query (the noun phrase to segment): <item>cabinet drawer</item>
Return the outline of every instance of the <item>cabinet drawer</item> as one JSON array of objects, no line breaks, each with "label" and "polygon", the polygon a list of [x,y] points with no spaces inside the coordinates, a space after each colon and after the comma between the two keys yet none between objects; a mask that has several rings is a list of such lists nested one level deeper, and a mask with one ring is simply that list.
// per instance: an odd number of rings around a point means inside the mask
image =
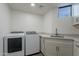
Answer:
[{"label": "cabinet drawer", "polygon": [[68,41],[63,39],[63,40],[58,39],[60,40],[56,39],[45,39],[45,45],[50,45],[50,46],[54,45],[59,46],[61,45],[62,46],[66,45],[71,46],[73,45],[73,42],[68,40]]}]

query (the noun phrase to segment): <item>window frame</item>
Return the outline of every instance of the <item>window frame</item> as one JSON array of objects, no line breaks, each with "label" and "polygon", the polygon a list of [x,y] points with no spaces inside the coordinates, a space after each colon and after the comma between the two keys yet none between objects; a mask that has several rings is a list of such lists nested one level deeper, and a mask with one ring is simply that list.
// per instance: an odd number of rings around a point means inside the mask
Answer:
[{"label": "window frame", "polygon": [[[64,6],[58,7],[58,17],[60,17],[59,14],[59,9],[63,8],[70,7],[70,17],[72,17],[72,5],[68,5]],[[63,16],[62,15],[62,17],[63,17]],[[65,16],[64,15],[64,17],[65,17]]]}]

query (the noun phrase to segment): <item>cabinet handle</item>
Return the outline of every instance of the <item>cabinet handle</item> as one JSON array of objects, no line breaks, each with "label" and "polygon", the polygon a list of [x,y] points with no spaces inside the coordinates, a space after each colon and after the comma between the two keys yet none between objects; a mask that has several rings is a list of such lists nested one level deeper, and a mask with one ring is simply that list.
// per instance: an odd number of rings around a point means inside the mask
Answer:
[{"label": "cabinet handle", "polygon": [[59,52],[59,48],[58,46],[58,50]]},{"label": "cabinet handle", "polygon": [[57,56],[59,56],[59,47],[57,45],[56,48]]},{"label": "cabinet handle", "polygon": [[56,53],[58,57],[58,47],[56,45]]},{"label": "cabinet handle", "polygon": [[57,56],[59,56],[59,47],[57,45],[56,48]]},{"label": "cabinet handle", "polygon": [[58,49],[58,57],[60,55],[59,52],[59,46]]},{"label": "cabinet handle", "polygon": [[56,51],[58,51],[58,47],[56,45]]}]

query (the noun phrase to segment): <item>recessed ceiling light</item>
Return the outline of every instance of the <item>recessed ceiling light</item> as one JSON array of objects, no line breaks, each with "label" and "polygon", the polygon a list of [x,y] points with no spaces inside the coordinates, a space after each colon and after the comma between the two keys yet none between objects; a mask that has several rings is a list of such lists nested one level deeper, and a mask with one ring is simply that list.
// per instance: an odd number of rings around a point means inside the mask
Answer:
[{"label": "recessed ceiling light", "polygon": [[35,4],[36,3],[31,3],[31,7],[32,5],[34,8]]}]

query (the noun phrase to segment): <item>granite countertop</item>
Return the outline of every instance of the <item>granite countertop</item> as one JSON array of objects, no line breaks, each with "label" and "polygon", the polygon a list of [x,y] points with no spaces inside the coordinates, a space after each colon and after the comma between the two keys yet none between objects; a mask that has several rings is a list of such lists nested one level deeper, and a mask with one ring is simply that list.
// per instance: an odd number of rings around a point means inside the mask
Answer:
[{"label": "granite countertop", "polygon": [[65,37],[51,37],[51,35],[40,34],[40,36],[44,38],[48,38],[53,39],[53,38],[57,39],[61,39],[70,40],[79,41],[79,35],[68,35],[70,34],[66,35],[62,35]]}]

